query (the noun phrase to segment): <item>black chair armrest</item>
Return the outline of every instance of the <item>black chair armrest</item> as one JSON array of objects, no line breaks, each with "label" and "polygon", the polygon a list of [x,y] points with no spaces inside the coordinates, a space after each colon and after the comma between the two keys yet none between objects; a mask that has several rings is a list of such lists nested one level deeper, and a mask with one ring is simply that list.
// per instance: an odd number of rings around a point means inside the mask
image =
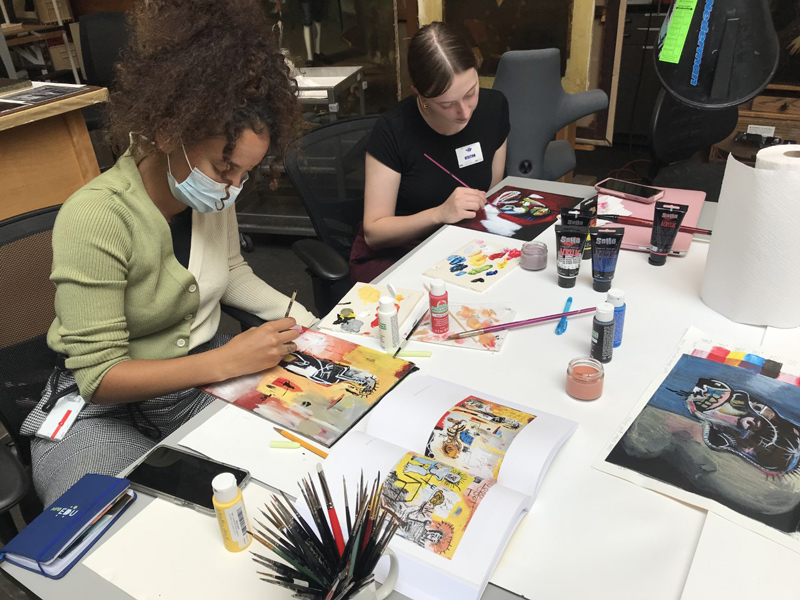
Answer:
[{"label": "black chair armrest", "polygon": [[349,277],[349,265],[340,254],[328,245],[317,239],[303,239],[292,244],[292,250],[306,265],[313,274],[326,281],[335,282]]},{"label": "black chair armrest", "polygon": [[239,322],[242,328],[242,331],[253,327],[257,327],[265,323],[265,320],[253,314],[238,308],[229,305],[221,304],[221,311],[230,316]]}]

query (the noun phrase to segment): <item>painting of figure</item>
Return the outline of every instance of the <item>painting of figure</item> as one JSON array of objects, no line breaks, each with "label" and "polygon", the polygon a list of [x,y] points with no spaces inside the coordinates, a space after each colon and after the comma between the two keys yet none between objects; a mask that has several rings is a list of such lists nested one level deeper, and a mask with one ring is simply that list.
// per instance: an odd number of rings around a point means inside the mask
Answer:
[{"label": "painting of figure", "polygon": [[522,240],[530,242],[556,221],[562,208],[574,208],[583,199],[548,192],[528,190],[510,186],[506,186],[487,197],[485,207],[472,219],[460,222],[459,226]]},{"label": "painting of figure", "polygon": [[412,363],[318,331],[306,330],[295,341],[298,350],[286,356],[277,366],[259,374],[235,379],[205,387],[208,392],[239,407],[250,411],[288,429],[298,432],[327,446],[331,445],[343,435],[401,380],[416,368]]},{"label": "painting of figure", "polygon": [[426,447],[426,456],[445,461],[474,475],[486,478],[496,478],[509,446],[526,425],[535,419],[535,415],[530,414],[484,400],[475,396],[470,396],[459,403],[441,417],[431,434]]},{"label": "painting of figure", "polygon": [[381,503],[402,522],[397,534],[422,547],[448,559],[452,558],[479,503],[496,481],[474,476],[464,471],[414,453],[407,453],[384,480],[381,495]]},{"label": "painting of figure", "polygon": [[648,477],[717,503],[781,532],[794,533],[800,523],[800,387],[746,368],[683,354],[607,457],[606,462],[636,471]]}]

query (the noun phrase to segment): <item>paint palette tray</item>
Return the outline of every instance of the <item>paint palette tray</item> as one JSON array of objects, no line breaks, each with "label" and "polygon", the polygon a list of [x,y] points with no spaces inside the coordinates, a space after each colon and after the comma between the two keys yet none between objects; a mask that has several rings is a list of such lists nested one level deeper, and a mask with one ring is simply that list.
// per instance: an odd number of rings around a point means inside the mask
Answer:
[{"label": "paint palette tray", "polygon": [[[368,336],[379,338],[377,310],[380,296],[392,296],[386,286],[363,283],[359,282],[341,299],[330,313],[320,320],[317,328],[340,333]],[[411,328],[423,309],[421,301],[425,295],[422,291],[403,289],[396,289],[395,304],[398,311],[398,323],[401,337],[405,336]]]},{"label": "paint palette tray", "polygon": [[485,333],[477,336],[451,340],[445,339],[451,334],[490,326],[513,321],[516,312],[509,307],[501,304],[451,304],[449,308],[449,331],[445,334],[435,334],[431,329],[431,322],[429,312],[425,317],[413,335],[411,340],[495,352],[499,351],[506,337],[507,331]]},{"label": "paint palette tray", "polygon": [[519,265],[521,253],[519,249],[488,242],[476,239],[463,246],[423,273],[426,277],[442,279],[445,283],[449,283],[475,291],[483,292]]}]

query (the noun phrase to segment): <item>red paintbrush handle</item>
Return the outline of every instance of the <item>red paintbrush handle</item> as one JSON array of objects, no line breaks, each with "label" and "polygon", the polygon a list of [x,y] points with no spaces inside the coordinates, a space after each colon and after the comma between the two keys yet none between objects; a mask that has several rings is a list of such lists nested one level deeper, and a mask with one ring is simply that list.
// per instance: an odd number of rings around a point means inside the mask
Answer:
[{"label": "red paintbrush handle", "polygon": [[345,548],[343,536],[339,521],[334,508],[329,508],[328,513],[333,534],[337,547],[339,555],[342,556]]}]

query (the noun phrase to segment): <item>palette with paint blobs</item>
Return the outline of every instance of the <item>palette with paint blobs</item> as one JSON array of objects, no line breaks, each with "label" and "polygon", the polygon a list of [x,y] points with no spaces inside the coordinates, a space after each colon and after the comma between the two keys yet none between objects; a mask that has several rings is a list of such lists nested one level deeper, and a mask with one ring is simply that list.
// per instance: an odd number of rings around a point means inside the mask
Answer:
[{"label": "palette with paint blobs", "polygon": [[438,263],[424,272],[423,276],[441,279],[447,283],[451,283],[474,291],[483,292],[500,279],[519,265],[521,252],[518,248],[507,247],[477,239],[466,244]]}]

